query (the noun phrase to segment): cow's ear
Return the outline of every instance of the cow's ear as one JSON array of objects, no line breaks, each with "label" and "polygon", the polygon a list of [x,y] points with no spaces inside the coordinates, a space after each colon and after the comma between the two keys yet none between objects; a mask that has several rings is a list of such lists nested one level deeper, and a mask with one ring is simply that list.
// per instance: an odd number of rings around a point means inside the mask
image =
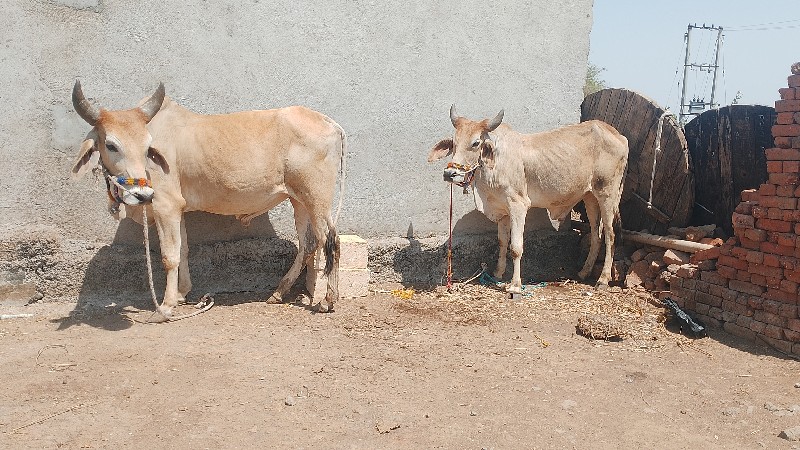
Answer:
[{"label": "cow's ear", "polygon": [[493,142],[489,139],[485,139],[481,145],[481,156],[482,164],[489,169],[493,169],[495,165],[495,147]]},{"label": "cow's ear", "polygon": [[97,165],[99,161],[100,155],[96,145],[97,139],[97,134],[93,131],[90,132],[82,143],[80,148],[79,155],[71,170],[71,178],[75,179],[83,175],[88,169]]},{"label": "cow's ear", "polygon": [[154,147],[150,147],[147,154],[147,158],[155,164],[161,169],[164,174],[169,174],[170,170],[169,165],[166,160],[160,152]]},{"label": "cow's ear", "polygon": [[452,139],[445,139],[440,141],[433,147],[429,153],[427,161],[430,163],[441,159],[453,153],[454,144]]}]

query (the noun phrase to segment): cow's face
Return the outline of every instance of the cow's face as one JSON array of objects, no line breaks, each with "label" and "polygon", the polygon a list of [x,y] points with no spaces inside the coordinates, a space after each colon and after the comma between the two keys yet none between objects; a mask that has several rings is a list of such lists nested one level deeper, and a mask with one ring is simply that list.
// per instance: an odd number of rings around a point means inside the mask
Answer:
[{"label": "cow's face", "polygon": [[140,107],[127,110],[111,111],[95,106],[85,99],[79,82],[76,82],[73,92],[73,105],[82,118],[94,127],[82,144],[78,159],[72,170],[73,176],[79,176],[92,166],[101,163],[106,173],[109,192],[116,201],[131,205],[135,205],[151,202],[155,192],[150,185],[148,169],[154,165],[168,173],[168,168],[164,159],[159,152],[151,147],[152,139],[146,125],[160,108],[164,98],[164,88],[162,83],[156,92]]},{"label": "cow's face", "polygon": [[469,183],[474,172],[479,165],[493,167],[494,145],[488,133],[493,131],[501,124],[503,116],[502,109],[495,118],[490,120],[473,121],[456,115],[454,104],[450,110],[450,118],[455,129],[454,138],[443,140],[436,144],[430,152],[428,158],[429,163],[453,154],[452,160],[444,171],[443,177],[445,181],[463,185]]}]

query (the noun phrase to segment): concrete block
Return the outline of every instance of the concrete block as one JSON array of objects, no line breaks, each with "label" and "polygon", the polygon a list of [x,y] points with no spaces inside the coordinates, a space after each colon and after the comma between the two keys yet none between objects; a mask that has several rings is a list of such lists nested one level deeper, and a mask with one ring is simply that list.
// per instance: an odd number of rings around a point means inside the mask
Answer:
[{"label": "concrete block", "polygon": [[[368,265],[368,244],[366,240],[356,235],[339,235],[340,245],[339,269],[366,269]],[[323,269],[325,265],[324,253],[320,250],[317,255],[316,261],[315,265],[317,269]]]},{"label": "concrete block", "polygon": [[[339,280],[339,291],[340,297],[345,298],[362,297],[367,295],[369,286],[370,272],[368,269],[344,269],[340,268],[338,272]],[[323,275],[323,270],[318,270],[314,292],[312,294],[315,302],[324,301],[327,290],[327,277]]]}]

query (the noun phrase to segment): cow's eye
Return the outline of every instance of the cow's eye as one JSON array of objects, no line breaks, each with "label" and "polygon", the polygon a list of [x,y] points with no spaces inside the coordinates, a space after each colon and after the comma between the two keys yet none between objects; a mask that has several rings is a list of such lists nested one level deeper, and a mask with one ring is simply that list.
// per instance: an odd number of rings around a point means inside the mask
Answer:
[{"label": "cow's eye", "polygon": [[480,144],[481,141],[476,139],[477,140],[473,141],[472,146],[473,148],[477,148]]},{"label": "cow's eye", "polygon": [[115,144],[108,142],[107,141],[106,146],[107,150],[111,152],[118,152],[118,149]]}]

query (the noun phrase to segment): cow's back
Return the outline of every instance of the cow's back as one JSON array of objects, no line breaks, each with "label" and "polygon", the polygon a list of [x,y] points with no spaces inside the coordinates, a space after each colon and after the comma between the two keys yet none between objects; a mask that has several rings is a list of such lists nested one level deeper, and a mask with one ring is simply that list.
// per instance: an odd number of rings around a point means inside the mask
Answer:
[{"label": "cow's back", "polygon": [[164,105],[148,126],[154,139],[153,146],[162,152],[174,169],[169,175],[168,188],[179,192],[186,202],[185,210],[200,210],[222,214],[249,214],[254,209],[264,208],[276,198],[287,194],[292,187],[286,184],[303,177],[303,171],[310,171],[309,177],[318,176],[319,172],[332,173],[334,184],[338,161],[336,147],[341,135],[341,128],[324,115],[301,106],[267,110],[245,111],[227,114],[205,115],[195,113],[170,100],[165,100]]}]

